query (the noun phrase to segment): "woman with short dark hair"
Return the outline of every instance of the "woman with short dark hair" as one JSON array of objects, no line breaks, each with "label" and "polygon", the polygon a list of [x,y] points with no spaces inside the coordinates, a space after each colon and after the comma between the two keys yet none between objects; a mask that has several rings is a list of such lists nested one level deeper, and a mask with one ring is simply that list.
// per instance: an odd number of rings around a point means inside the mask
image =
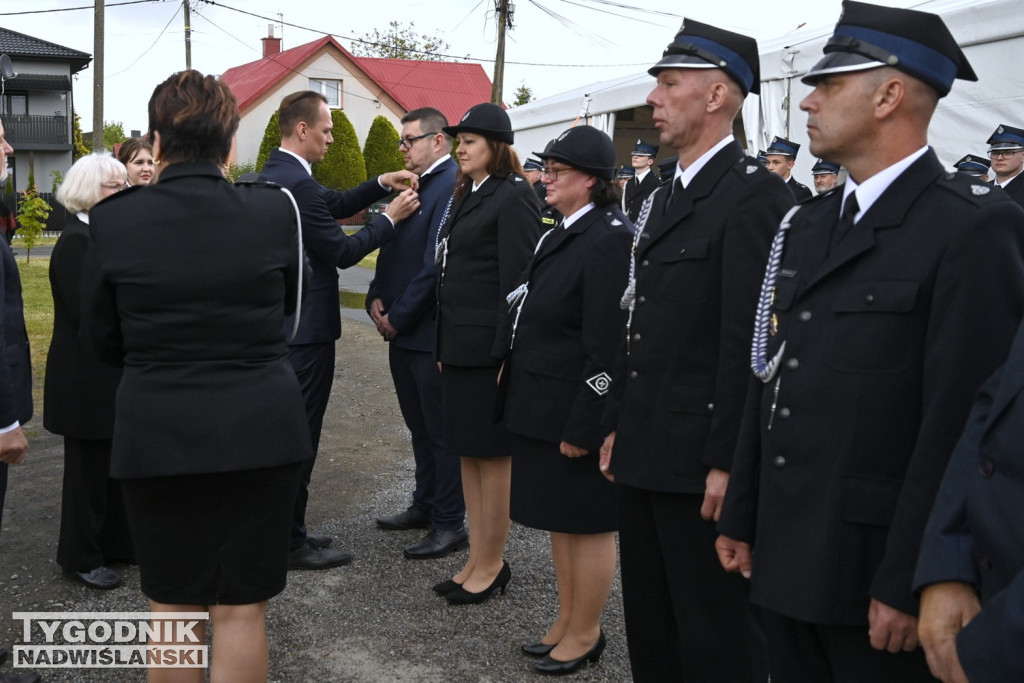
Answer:
[{"label": "woman with short dark hair", "polygon": [[[86,273],[87,332],[100,358],[124,368],[117,396],[111,472],[121,480],[140,569],[142,589],[155,613],[210,612],[216,637],[211,662],[211,680],[265,680],[268,666],[265,614],[268,600],[285,587],[290,526],[301,461],[311,457],[311,444],[298,383],[286,355],[285,316],[295,311],[303,268],[293,202],[285,192],[268,186],[230,185],[220,174],[240,117],[228,85],[214,77],[184,70],[156,87],[149,104],[149,127],[155,158],[161,160],[160,182],[144,190],[130,189],[92,210],[92,247]],[[149,681],[203,680],[203,669],[152,669]],[[205,641],[202,621],[193,636]]]}]

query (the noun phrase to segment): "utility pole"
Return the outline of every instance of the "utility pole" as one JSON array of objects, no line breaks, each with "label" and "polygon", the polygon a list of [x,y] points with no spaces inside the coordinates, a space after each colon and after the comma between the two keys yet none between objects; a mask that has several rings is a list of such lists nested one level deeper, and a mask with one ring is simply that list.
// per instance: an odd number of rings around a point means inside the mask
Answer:
[{"label": "utility pole", "polygon": [[496,56],[492,81],[492,87],[491,102],[500,106],[503,100],[503,83],[505,52],[505,34],[507,30],[511,30],[514,10],[514,4],[509,0],[495,0],[495,8],[498,19],[498,31]]},{"label": "utility pole", "polygon": [[94,33],[93,88],[93,129],[92,136],[93,150],[97,152],[103,150],[105,146],[104,139],[104,125],[103,116],[104,94],[103,82],[104,68],[104,0],[95,0],[94,9]]},{"label": "utility pole", "polygon": [[190,0],[183,0],[184,18],[185,51],[186,63],[186,70],[190,70],[192,68],[191,63],[191,38],[190,15]]}]

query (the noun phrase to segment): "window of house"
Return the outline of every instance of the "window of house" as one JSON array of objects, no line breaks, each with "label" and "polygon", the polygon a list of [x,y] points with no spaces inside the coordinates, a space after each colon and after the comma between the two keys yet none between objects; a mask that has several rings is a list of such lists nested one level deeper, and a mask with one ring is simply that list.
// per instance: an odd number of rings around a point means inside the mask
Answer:
[{"label": "window of house", "polygon": [[16,115],[23,116],[28,114],[27,99],[27,94],[9,93],[3,96],[0,100],[0,112],[4,115]]},{"label": "window of house", "polygon": [[309,85],[310,89],[320,93],[327,98],[327,103],[330,108],[342,108],[342,80],[309,79]]}]

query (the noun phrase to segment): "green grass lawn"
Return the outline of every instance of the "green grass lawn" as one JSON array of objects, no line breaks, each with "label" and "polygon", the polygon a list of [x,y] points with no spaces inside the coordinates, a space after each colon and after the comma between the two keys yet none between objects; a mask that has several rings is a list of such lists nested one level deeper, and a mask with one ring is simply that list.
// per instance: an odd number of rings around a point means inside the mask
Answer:
[{"label": "green grass lawn", "polygon": [[53,304],[48,276],[50,258],[33,257],[26,265],[24,257],[18,257],[17,261],[20,271],[22,283],[25,319],[30,345],[34,383],[33,396],[37,414],[41,413],[46,358],[52,336],[53,314]]}]

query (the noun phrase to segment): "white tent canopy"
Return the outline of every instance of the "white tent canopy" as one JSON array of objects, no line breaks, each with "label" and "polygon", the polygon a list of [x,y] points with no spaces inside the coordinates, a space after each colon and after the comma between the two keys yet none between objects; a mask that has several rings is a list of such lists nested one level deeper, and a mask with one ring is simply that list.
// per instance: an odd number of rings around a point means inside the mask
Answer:
[{"label": "white tent canopy", "polygon": [[[1017,57],[1024,53],[1024,0],[929,0],[914,9],[940,14],[961,46],[979,78],[979,82],[956,81],[950,94],[941,100],[929,130],[929,141],[947,167],[967,153],[984,155],[987,149],[986,140],[1000,123],[1024,127],[1024,71],[1017,63]],[[827,26],[760,42],[761,94],[748,96],[742,111],[746,140],[739,141],[752,153],[765,148],[776,134],[802,145],[794,174],[808,184],[813,163],[805,128],[805,114],[799,110],[799,102],[811,89],[799,80],[819,58],[833,27]],[[611,134],[616,130],[616,112],[642,106],[655,81],[645,73],[593,84],[508,110],[516,135],[516,147],[523,158],[578,121],[595,126]],[[663,149],[661,157],[672,155]]]}]

